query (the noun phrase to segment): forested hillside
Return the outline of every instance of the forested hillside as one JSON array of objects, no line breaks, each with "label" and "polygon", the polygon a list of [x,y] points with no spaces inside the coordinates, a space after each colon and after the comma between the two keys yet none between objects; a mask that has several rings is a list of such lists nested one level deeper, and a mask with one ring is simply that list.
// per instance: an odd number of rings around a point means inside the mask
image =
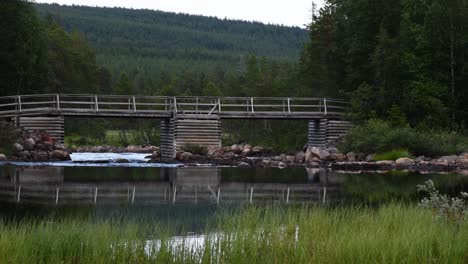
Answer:
[{"label": "forested hillside", "polygon": [[[148,10],[136,10],[117,8],[102,8],[78,6],[66,6],[43,4],[37,4],[36,7],[41,15],[51,14],[59,25],[63,26],[69,33],[75,30],[83,32],[90,44],[95,50],[98,62],[110,70],[114,80],[119,76],[121,72],[126,72],[138,92],[145,93],[168,85],[171,79],[177,78],[195,79],[198,83],[201,75],[240,75],[248,55],[254,55],[284,62],[294,62],[299,58],[300,52],[307,38],[307,31],[303,29],[230,20],[223,20],[211,17],[207,17]],[[195,94],[201,91],[190,91]]]}]

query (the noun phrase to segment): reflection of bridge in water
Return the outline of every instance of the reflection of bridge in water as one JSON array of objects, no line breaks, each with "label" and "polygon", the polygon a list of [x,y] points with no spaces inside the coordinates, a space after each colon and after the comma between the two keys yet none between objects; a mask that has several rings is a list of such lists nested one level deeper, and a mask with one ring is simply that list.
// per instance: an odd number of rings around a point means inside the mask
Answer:
[{"label": "reflection of bridge in water", "polygon": [[98,204],[146,205],[157,204],[237,204],[278,203],[290,204],[315,203],[334,203],[342,200],[339,184],[334,174],[325,170],[313,169],[308,169],[309,180],[302,183],[270,183],[223,181],[218,168],[160,168],[162,181],[112,181],[84,182],[64,180],[64,168],[48,167],[46,168],[13,168],[11,176],[4,178],[0,178],[0,200],[19,203],[46,204]]}]

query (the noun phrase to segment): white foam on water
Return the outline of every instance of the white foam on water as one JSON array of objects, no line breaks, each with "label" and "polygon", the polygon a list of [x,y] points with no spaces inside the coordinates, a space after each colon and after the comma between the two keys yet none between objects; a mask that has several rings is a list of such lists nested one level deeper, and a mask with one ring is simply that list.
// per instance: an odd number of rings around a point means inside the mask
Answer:
[{"label": "white foam on water", "polygon": [[115,161],[119,159],[125,159],[131,162],[146,162],[150,160],[149,158],[144,158],[151,154],[145,153],[92,153],[84,152],[82,153],[74,153],[70,154],[72,161]]}]

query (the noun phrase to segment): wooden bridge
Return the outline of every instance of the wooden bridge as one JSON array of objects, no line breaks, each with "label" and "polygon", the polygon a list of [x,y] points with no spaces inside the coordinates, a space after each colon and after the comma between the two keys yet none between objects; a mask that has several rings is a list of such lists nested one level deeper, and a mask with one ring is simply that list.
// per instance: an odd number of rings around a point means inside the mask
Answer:
[{"label": "wooden bridge", "polygon": [[183,97],[149,96],[86,95],[80,94],[39,94],[37,95],[24,95],[0,97],[0,118],[15,121],[17,125],[29,130],[46,130],[59,141],[63,141],[64,135],[64,118],[69,116],[80,117],[144,118],[161,119],[161,146],[163,158],[171,159],[175,157],[176,152],[186,144],[195,144],[208,147],[213,146],[221,146],[221,119],[298,119],[309,120],[308,144],[314,146],[321,146],[347,132],[352,125],[344,119],[347,103],[340,100],[327,98],[254,97]]}]

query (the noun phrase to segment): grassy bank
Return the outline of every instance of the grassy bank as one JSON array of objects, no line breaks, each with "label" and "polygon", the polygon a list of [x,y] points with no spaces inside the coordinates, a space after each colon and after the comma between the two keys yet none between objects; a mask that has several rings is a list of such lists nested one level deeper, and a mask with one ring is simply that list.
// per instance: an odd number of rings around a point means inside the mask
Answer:
[{"label": "grassy bank", "polygon": [[231,211],[220,214],[216,221],[210,225],[210,230],[217,230],[219,235],[208,236],[203,247],[191,250],[181,243],[177,244],[164,242],[159,245],[145,243],[149,238],[168,238],[167,228],[158,227],[157,223],[147,222],[143,223],[115,221],[94,222],[90,221],[66,220],[58,222],[25,222],[0,226],[0,263],[152,263],[156,262],[169,263],[381,263],[462,263],[468,261],[468,220],[464,221],[458,231],[453,225],[434,219],[431,212],[417,207],[394,204],[377,209],[358,208],[344,209],[330,209],[309,207],[295,208],[268,207],[264,208],[248,207],[236,212]]}]

